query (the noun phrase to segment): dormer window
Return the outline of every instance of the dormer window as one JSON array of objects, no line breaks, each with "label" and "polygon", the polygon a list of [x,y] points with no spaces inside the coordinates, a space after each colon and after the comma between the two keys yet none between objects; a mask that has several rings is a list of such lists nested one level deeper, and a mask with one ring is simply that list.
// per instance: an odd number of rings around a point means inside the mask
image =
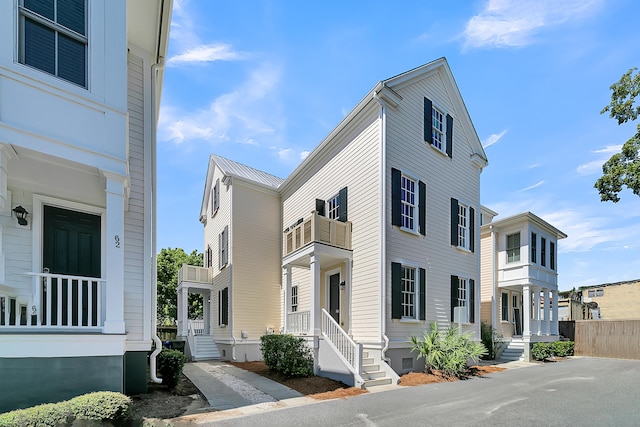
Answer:
[{"label": "dormer window", "polygon": [[87,18],[86,14],[87,10],[85,0],[21,0],[19,6],[19,62],[73,83],[82,87],[87,87],[87,57],[88,43],[86,27]]}]

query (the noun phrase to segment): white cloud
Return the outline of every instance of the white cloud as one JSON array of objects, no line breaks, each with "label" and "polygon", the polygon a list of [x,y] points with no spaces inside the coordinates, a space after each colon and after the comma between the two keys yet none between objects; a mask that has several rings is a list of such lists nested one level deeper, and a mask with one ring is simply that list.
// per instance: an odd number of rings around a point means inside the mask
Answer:
[{"label": "white cloud", "polygon": [[496,143],[507,133],[506,129],[504,130],[498,134],[493,134],[491,135],[482,142],[483,148],[487,148]]},{"label": "white cloud", "polygon": [[174,56],[169,59],[167,63],[168,66],[174,66],[192,63],[205,63],[217,61],[229,61],[243,59],[248,55],[244,52],[234,51],[230,45],[223,43],[214,43],[212,44],[196,46],[180,54]]},{"label": "white cloud", "polygon": [[621,151],[623,145],[610,145],[600,149],[592,151],[592,153],[597,154],[604,154],[604,157],[600,157],[596,160],[591,161],[580,165],[576,168],[576,172],[580,175],[589,175],[599,173],[602,171],[602,166],[609,158],[613,154]]},{"label": "white cloud", "polygon": [[590,15],[599,7],[601,0],[565,0],[561,1],[553,0],[489,0],[483,10],[468,21],[464,32],[465,42],[465,47],[492,47],[496,48],[505,47],[517,47],[529,45],[534,42],[534,36],[544,28],[559,25],[571,20],[578,20]]},{"label": "white cloud", "polygon": [[534,189],[544,184],[544,180],[542,180],[537,183],[533,185],[520,189],[519,192],[522,192]]},{"label": "white cloud", "polygon": [[301,160],[305,160],[308,156],[310,153],[310,152],[305,150],[300,152],[300,158]]},{"label": "white cloud", "polygon": [[530,165],[526,168],[529,169],[534,169],[539,167],[540,165],[541,167],[541,163],[536,163],[531,165]]},{"label": "white cloud", "polygon": [[159,124],[159,130],[160,138],[178,143],[191,140],[204,140],[214,143],[222,140],[245,144],[258,145],[261,138],[272,137],[276,134],[276,130],[284,127],[284,120],[280,115],[277,105],[277,96],[273,95],[277,89],[282,74],[280,68],[269,64],[264,64],[251,73],[246,82],[231,92],[222,95],[217,98],[206,108],[190,112],[179,111],[175,108],[162,106]]}]

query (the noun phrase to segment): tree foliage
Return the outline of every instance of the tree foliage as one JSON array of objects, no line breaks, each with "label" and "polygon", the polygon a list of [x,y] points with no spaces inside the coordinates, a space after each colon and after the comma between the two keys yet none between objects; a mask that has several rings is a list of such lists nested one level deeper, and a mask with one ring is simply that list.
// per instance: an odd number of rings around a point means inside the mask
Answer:
[{"label": "tree foliage", "polygon": [[[178,283],[178,273],[183,263],[188,265],[203,266],[203,254],[194,249],[189,255],[183,249],[179,248],[172,249],[171,247],[161,249],[157,257],[157,315],[160,322],[177,318],[177,295],[176,291]],[[197,295],[190,295],[189,300],[189,315],[193,318],[202,315],[202,299]]]},{"label": "tree foliage", "polygon": [[[598,179],[594,186],[600,193],[601,201],[611,201],[616,203],[620,200],[619,195],[624,185],[636,195],[640,197],[640,123],[636,129],[636,134],[622,146],[622,151],[613,155],[603,166],[603,176]],[[601,112],[603,114],[608,112],[610,117],[616,119],[619,125],[636,120],[640,114],[640,105],[636,103],[636,98],[640,93],[640,73],[637,72],[637,68],[632,68],[624,74],[619,81],[613,84],[610,88],[612,90],[611,101]]]}]

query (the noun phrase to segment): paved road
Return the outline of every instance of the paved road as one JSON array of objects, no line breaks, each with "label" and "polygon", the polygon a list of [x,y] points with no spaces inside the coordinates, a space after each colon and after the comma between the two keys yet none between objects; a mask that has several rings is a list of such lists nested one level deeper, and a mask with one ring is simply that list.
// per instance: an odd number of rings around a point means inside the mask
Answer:
[{"label": "paved road", "polygon": [[386,392],[369,394],[344,400],[336,400],[208,423],[198,425],[247,426],[391,426],[395,427],[416,426],[640,426],[640,361],[590,358],[576,358],[560,362],[510,370],[466,381],[397,389]]}]

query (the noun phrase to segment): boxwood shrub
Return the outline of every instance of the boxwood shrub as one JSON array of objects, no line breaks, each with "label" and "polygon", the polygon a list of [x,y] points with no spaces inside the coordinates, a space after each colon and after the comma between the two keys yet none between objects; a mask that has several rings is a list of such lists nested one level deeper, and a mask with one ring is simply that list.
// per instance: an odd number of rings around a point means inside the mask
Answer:
[{"label": "boxwood shrub", "polygon": [[540,361],[550,357],[563,357],[572,356],[574,353],[574,342],[570,341],[557,341],[555,342],[545,343],[541,342],[533,344],[531,351],[532,359]]},{"label": "boxwood shrub", "polygon": [[269,334],[261,337],[261,343],[260,347],[265,364],[274,371],[290,377],[306,377],[313,376],[313,358],[311,351],[304,338],[300,338],[289,334],[284,335],[276,334]]},{"label": "boxwood shrub", "polygon": [[164,349],[158,354],[157,358],[158,370],[162,378],[162,384],[166,385],[172,390],[177,384],[181,376],[185,361],[185,356],[182,352],[175,350]]},{"label": "boxwood shrub", "polygon": [[67,401],[45,404],[0,414],[0,427],[16,427],[31,426],[35,427],[75,425],[74,421],[79,420],[101,422],[113,422],[117,425],[122,425],[131,416],[131,402],[130,398],[120,393],[112,392],[95,392],[76,397]]}]

